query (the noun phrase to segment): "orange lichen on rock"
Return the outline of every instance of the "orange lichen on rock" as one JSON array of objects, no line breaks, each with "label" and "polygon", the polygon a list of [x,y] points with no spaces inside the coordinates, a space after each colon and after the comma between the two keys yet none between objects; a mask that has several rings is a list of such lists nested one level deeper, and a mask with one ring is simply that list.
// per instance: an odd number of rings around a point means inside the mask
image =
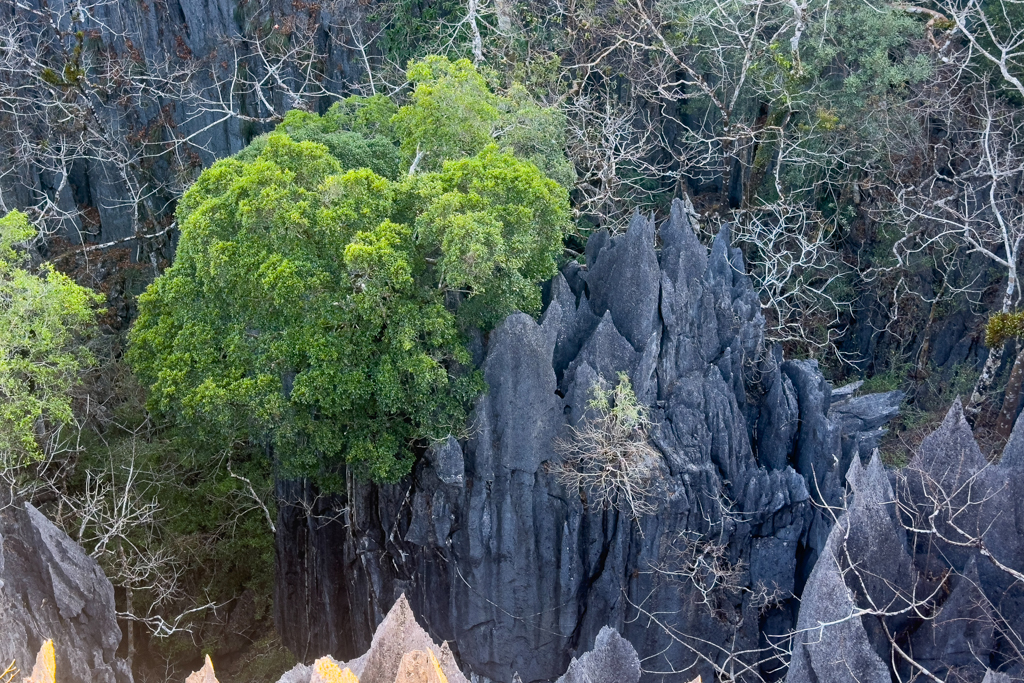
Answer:
[{"label": "orange lichen on rock", "polygon": [[352,671],[347,667],[343,669],[336,661],[329,657],[323,657],[315,661],[313,667],[313,672],[309,683],[359,683],[358,679]]},{"label": "orange lichen on rock", "polygon": [[206,654],[204,665],[199,671],[194,672],[186,678],[186,683],[219,683],[216,677],[210,656]]},{"label": "orange lichen on rock", "polygon": [[395,682],[396,683],[447,683],[447,680],[435,655],[429,650],[416,650],[403,654]]},{"label": "orange lichen on rock", "polygon": [[28,678],[24,679],[24,683],[55,683],[56,664],[55,659],[55,650],[52,640],[47,640],[43,644],[37,656],[36,661],[31,674]]}]

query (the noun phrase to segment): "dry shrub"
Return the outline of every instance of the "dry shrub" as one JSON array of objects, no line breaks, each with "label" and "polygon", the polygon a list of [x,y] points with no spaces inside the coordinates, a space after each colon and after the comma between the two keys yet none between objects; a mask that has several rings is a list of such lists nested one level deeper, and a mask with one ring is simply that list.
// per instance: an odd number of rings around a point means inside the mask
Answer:
[{"label": "dry shrub", "polygon": [[584,418],[580,425],[572,428],[570,437],[555,441],[556,452],[563,457],[553,468],[560,483],[569,488],[578,488],[589,504],[598,508],[613,508],[630,514],[634,519],[654,513],[658,510],[658,489],[660,454],[649,442],[651,424],[644,406],[640,405],[626,373],[619,373],[617,387],[607,390],[603,378],[592,387],[593,398],[586,405],[593,417]]},{"label": "dry shrub", "polygon": [[[746,571],[746,564],[740,561],[735,564],[729,561],[729,549],[727,543],[691,534],[683,533],[671,542],[665,554],[665,562],[655,570],[671,579],[691,584],[701,596],[698,602],[713,608],[717,603],[717,599],[722,592],[741,590]],[[760,585],[757,590],[764,593],[763,599],[773,598],[771,589]]]}]

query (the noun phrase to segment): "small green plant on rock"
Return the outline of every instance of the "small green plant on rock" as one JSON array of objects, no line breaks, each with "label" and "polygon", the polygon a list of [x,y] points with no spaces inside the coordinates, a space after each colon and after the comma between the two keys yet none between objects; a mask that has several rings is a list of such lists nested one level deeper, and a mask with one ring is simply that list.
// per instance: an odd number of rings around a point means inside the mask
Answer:
[{"label": "small green plant on rock", "polygon": [[1024,337],[1024,310],[1019,311],[995,313],[991,316],[986,326],[985,335],[985,343],[990,348],[995,348],[1002,345],[1009,340]]}]

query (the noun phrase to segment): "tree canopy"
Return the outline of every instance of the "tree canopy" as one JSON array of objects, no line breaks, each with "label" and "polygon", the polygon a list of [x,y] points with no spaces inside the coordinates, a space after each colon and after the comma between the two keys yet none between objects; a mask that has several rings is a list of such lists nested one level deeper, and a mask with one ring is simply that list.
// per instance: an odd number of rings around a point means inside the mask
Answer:
[{"label": "tree canopy", "polygon": [[102,295],[80,286],[46,263],[35,273],[27,268],[27,255],[15,247],[32,239],[37,234],[24,213],[13,211],[0,219],[0,467],[15,467],[39,458],[45,453],[39,441],[73,419],[71,390],[79,381],[81,372],[93,363],[93,357],[82,342],[93,330],[97,305],[103,301]]},{"label": "tree canopy", "polygon": [[[130,360],[151,391],[151,408],[182,417],[218,440],[249,439],[270,444],[284,475],[316,477],[328,485],[343,461],[361,475],[391,482],[410,471],[416,446],[460,430],[470,401],[483,387],[464,342],[470,328],[488,328],[516,309],[535,314],[540,306],[539,282],[554,275],[569,217],[567,190],[496,142],[443,152],[452,157],[421,173],[396,172],[403,140],[389,138],[391,129],[415,130],[422,102],[417,99],[399,109],[378,98],[349,98],[322,117],[303,112],[292,113],[275,131],[235,157],[218,162],[202,174],[178,205],[180,241],[175,262],[139,299],[140,314],[131,334]],[[473,118],[475,108],[452,115]]]}]

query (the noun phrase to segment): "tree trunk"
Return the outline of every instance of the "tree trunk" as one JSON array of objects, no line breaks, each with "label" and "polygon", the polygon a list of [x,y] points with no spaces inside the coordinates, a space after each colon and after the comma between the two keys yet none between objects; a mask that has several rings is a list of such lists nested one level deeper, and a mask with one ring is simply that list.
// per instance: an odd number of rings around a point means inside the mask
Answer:
[{"label": "tree trunk", "polygon": [[1001,411],[996,423],[996,431],[1000,436],[1008,437],[1012,431],[1017,415],[1017,409],[1020,404],[1021,392],[1024,385],[1024,345],[1020,346],[1005,391]]},{"label": "tree trunk", "polygon": [[[964,410],[965,417],[969,424],[974,427],[982,409],[982,405],[994,385],[997,372],[1001,363],[1005,345],[1005,343],[991,350],[973,390],[970,400]],[[1008,273],[1007,286],[1002,305],[1001,312],[1006,314],[1010,310],[1016,288],[1016,274],[1015,267],[1011,267]]]},{"label": "tree trunk", "polygon": [[974,427],[981,413],[983,404],[995,383],[996,375],[1002,360],[1005,344],[991,350],[973,390],[970,400],[964,410],[965,417],[969,424]]}]

